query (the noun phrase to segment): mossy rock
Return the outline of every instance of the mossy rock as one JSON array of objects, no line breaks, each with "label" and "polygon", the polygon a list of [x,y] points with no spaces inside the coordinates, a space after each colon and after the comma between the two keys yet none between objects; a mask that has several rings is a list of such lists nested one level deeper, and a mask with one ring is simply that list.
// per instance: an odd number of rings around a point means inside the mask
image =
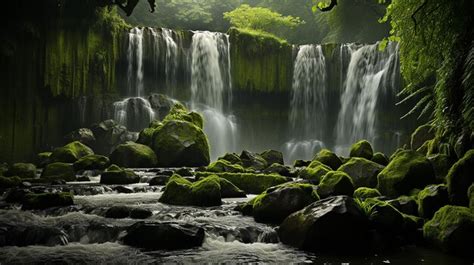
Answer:
[{"label": "mossy rock", "polygon": [[207,137],[201,129],[189,122],[179,121],[174,120],[165,123],[164,125],[156,130],[153,136],[154,139],[152,148],[156,153],[158,160],[158,166],[163,167],[171,167],[192,166],[196,167],[201,166],[206,166],[210,163],[209,145]]},{"label": "mossy rock", "polygon": [[447,183],[450,199],[453,204],[458,205],[466,206],[469,204],[468,200],[467,193],[469,186],[474,183],[474,176],[473,172],[474,166],[474,149],[471,149],[459,160],[452,166],[448,173],[447,178]]},{"label": "mossy rock", "polygon": [[290,169],[289,167],[278,163],[274,163],[270,165],[270,166],[263,170],[263,173],[268,174],[278,174],[282,176],[289,177],[290,177],[291,174]]},{"label": "mossy rock", "polygon": [[364,158],[369,160],[372,159],[373,155],[373,149],[370,143],[366,140],[362,140],[352,145],[350,151],[350,157],[359,157]]},{"label": "mossy rock", "polygon": [[368,198],[376,198],[381,196],[380,192],[377,189],[365,187],[360,187],[356,189],[353,194],[353,197],[356,198],[364,200]]},{"label": "mossy rock", "polygon": [[165,123],[169,121],[183,121],[191,123],[198,127],[198,128],[203,129],[203,117],[199,114],[195,112],[189,112],[186,108],[185,106],[180,103],[176,103],[171,109],[167,116],[163,119],[163,123]]},{"label": "mossy rock", "polygon": [[157,128],[148,127],[150,128],[145,128],[141,131],[140,132],[137,140],[136,143],[145,145],[150,146],[152,145],[153,139],[153,135],[156,129]]},{"label": "mossy rock", "polygon": [[117,148],[111,153],[110,158],[111,162],[118,165],[123,167],[134,168],[146,168],[155,167],[157,164],[157,157],[154,151],[149,147],[145,145],[129,141],[123,144],[117,146]]},{"label": "mossy rock", "polygon": [[437,182],[441,183],[446,182],[446,177],[449,171],[449,170],[455,162],[450,156],[443,154],[435,154],[427,157],[433,166]]},{"label": "mossy rock", "polygon": [[21,178],[36,178],[36,170],[37,170],[35,165],[30,163],[16,163],[9,167],[9,168],[5,175],[8,176],[17,176]]},{"label": "mossy rock", "polygon": [[54,163],[48,164],[43,170],[42,174],[41,175],[41,179],[43,179],[47,181],[59,180],[70,181],[75,181],[76,177],[74,168],[73,164],[68,163],[56,162]]},{"label": "mossy rock", "polygon": [[432,219],[426,223],[423,228],[423,234],[426,240],[434,244],[447,252],[454,254],[472,257],[473,253],[472,253],[474,245],[474,213],[467,207],[447,205],[438,210]]},{"label": "mossy rock", "polygon": [[435,138],[435,132],[434,128],[430,125],[426,124],[419,127],[412,133],[411,138],[410,144],[412,150],[416,150],[420,148],[426,141],[431,140]]},{"label": "mossy rock", "polygon": [[32,193],[26,194],[23,201],[22,209],[45,209],[53,207],[63,207],[75,204],[74,203],[73,196],[70,192],[63,192],[59,193],[38,193],[40,194]]},{"label": "mossy rock", "polygon": [[113,164],[107,168],[106,171],[101,174],[100,183],[103,184],[122,184],[120,185],[137,183],[140,181],[140,177],[136,174],[133,171],[121,168],[118,166],[114,164]]},{"label": "mossy rock", "polygon": [[418,216],[418,201],[417,196],[404,196],[406,195],[398,197],[398,198],[387,201],[389,204],[393,206],[401,212],[405,214]]},{"label": "mossy rock", "polygon": [[306,167],[310,165],[312,161],[304,160],[295,160],[293,164],[293,165],[295,168],[300,167]]},{"label": "mossy rock", "polygon": [[352,179],[355,187],[368,187],[372,188],[376,187],[377,183],[377,176],[384,168],[384,167],[376,163],[364,158],[358,157],[352,157],[350,160],[337,169],[339,171],[344,172],[348,174]]},{"label": "mossy rock", "polygon": [[282,176],[275,174],[266,174],[244,173],[233,173],[227,172],[223,173],[205,172],[197,172],[196,176],[198,179],[207,177],[211,175],[216,175],[221,178],[228,180],[240,189],[244,191],[248,194],[259,194],[263,192],[270,187],[278,185],[283,183],[288,182],[288,179]]},{"label": "mossy rock", "polygon": [[446,185],[440,184],[442,185],[429,185],[418,194],[418,212],[420,216],[427,219],[431,219],[437,210],[449,203],[448,191]]},{"label": "mossy rock", "polygon": [[313,167],[308,166],[308,167],[303,169],[298,173],[298,177],[304,179],[308,180],[312,183],[315,184],[319,184],[321,180],[328,172],[332,171],[331,168],[321,163],[321,164],[313,168]]},{"label": "mossy rock", "polygon": [[160,202],[169,204],[178,205],[210,206],[216,206],[221,205],[221,187],[218,178],[212,176],[205,178],[193,183],[175,174],[170,179],[166,185],[163,193],[159,200]]},{"label": "mossy rock", "polygon": [[74,141],[62,147],[57,148],[52,152],[51,157],[51,161],[54,162],[73,163],[75,162],[82,157],[94,154],[93,150],[92,149],[78,141]]},{"label": "mossy rock", "polygon": [[52,152],[43,152],[38,154],[37,153],[36,164],[37,166],[42,168],[48,164],[50,163],[51,159]]},{"label": "mossy rock", "polygon": [[225,172],[231,172],[236,173],[245,171],[243,167],[241,165],[235,164],[230,164],[232,163],[226,160],[220,159],[210,164],[206,169],[209,172],[214,172],[218,173]]},{"label": "mossy rock", "polygon": [[9,167],[7,163],[0,163],[0,176],[4,176],[8,170],[8,166]]},{"label": "mossy rock", "polygon": [[416,151],[407,150],[399,152],[383,170],[377,175],[377,189],[384,195],[394,197],[405,194],[408,194],[412,189],[425,187],[426,185],[434,183],[435,179],[434,171],[432,165],[426,157],[416,152]]},{"label": "mossy rock", "polygon": [[210,176],[216,178],[219,183],[221,188],[220,192],[222,198],[245,198],[246,196],[245,192],[244,191],[240,189],[231,182],[223,178],[217,177],[219,176],[213,175],[215,176]]},{"label": "mossy rock", "polygon": [[268,167],[269,165],[265,159],[258,154],[243,150],[239,157],[240,158],[242,162],[244,167],[249,169],[261,171]]},{"label": "mossy rock", "polygon": [[354,192],[354,185],[352,180],[349,175],[343,172],[335,171],[330,171],[322,178],[320,183],[318,187],[318,193],[321,198],[326,198],[331,196],[342,195],[352,196]]},{"label": "mossy rock", "polygon": [[404,227],[404,218],[402,214],[394,207],[388,203],[384,201],[379,200],[375,198],[370,198],[363,201],[363,206],[372,225],[376,230],[384,233],[393,234],[397,234],[401,233]]},{"label": "mossy rock", "polygon": [[266,150],[259,154],[267,163],[267,165],[271,165],[275,163],[279,164],[284,165],[284,160],[282,152],[274,150]]},{"label": "mossy rock", "polygon": [[10,177],[8,177],[0,176],[0,189],[5,189],[15,187],[21,184],[22,180],[22,179],[16,176]]},{"label": "mossy rock", "polygon": [[268,189],[251,201],[252,212],[254,217],[257,222],[272,223],[278,224],[291,214],[302,209],[308,205],[320,199],[316,191],[316,186],[308,184],[294,183],[286,183]]},{"label": "mossy rock", "polygon": [[469,203],[469,208],[474,211],[474,184],[473,184],[469,187],[468,191]]},{"label": "mossy rock", "polygon": [[376,152],[375,154],[374,152],[372,159],[370,160],[383,166],[384,166],[388,165],[389,161],[389,158],[384,154],[380,152]]},{"label": "mossy rock", "polygon": [[318,161],[328,166],[334,170],[336,170],[342,165],[342,161],[341,160],[337,155],[330,151],[326,149],[323,149],[312,159]]},{"label": "mossy rock", "polygon": [[74,168],[76,171],[83,170],[103,170],[107,168],[110,164],[110,161],[108,157],[100,155],[92,154],[94,155],[88,155],[81,158],[74,163]]},{"label": "mossy rock", "polygon": [[218,160],[224,160],[228,161],[232,164],[236,164],[241,165],[243,164],[240,158],[237,154],[233,153],[227,153],[223,156],[218,158]]}]

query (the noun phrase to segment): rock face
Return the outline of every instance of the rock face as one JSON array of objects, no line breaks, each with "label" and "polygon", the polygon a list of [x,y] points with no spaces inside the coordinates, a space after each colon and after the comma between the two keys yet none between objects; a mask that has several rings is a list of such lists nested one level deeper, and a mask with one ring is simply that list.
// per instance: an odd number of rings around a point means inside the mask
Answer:
[{"label": "rock face", "polygon": [[436,212],[432,220],[428,221],[423,228],[423,234],[426,240],[431,242],[447,252],[472,257],[473,253],[472,252],[474,248],[474,225],[474,213],[470,209],[465,207],[448,205],[443,207]]},{"label": "rock face", "polygon": [[447,178],[447,182],[450,199],[453,204],[460,205],[468,206],[468,201],[467,192],[470,185],[474,183],[474,176],[473,172],[474,164],[474,149],[467,152],[461,159],[452,166],[448,173]]},{"label": "rock face", "polygon": [[57,163],[52,163],[47,165],[44,169],[41,175],[41,178],[50,181],[57,180],[72,181],[76,180],[76,178],[74,168],[72,164],[67,163],[55,162]]},{"label": "rock face", "polygon": [[133,172],[133,171],[121,168],[116,165],[110,165],[106,170],[106,171],[101,174],[100,183],[103,184],[130,184],[137,183],[140,181],[140,177]]},{"label": "rock face", "polygon": [[422,188],[429,184],[433,183],[435,179],[434,171],[432,165],[426,157],[414,151],[408,150],[405,151],[401,151],[396,154],[388,165],[378,174],[377,179],[378,183],[377,188],[383,195],[395,197],[404,194],[408,194],[413,189],[418,188]]},{"label": "rock face", "polygon": [[156,166],[157,162],[157,157],[153,150],[149,147],[145,145],[132,142],[127,142],[117,146],[117,148],[111,153],[110,158],[111,162],[118,165],[123,167],[136,168],[147,168]]},{"label": "rock face", "polygon": [[352,196],[354,192],[354,185],[351,178],[347,174],[343,172],[335,171],[330,171],[323,177],[319,186],[318,187],[318,193],[321,198],[326,198],[330,196],[343,195]]},{"label": "rock face", "polygon": [[418,212],[420,216],[427,219],[431,219],[435,213],[439,209],[449,203],[448,191],[446,185],[429,185],[418,194]]},{"label": "rock face", "polygon": [[22,178],[35,178],[36,176],[36,167],[34,164],[28,163],[14,163],[8,170],[5,175],[8,176],[16,176]]},{"label": "rock face", "polygon": [[254,217],[257,222],[278,223],[282,222],[287,216],[303,208],[319,199],[315,186],[309,184],[287,183],[267,189],[264,193],[261,194],[251,201]]},{"label": "rock face", "polygon": [[435,131],[431,125],[424,125],[419,127],[415,130],[411,136],[411,140],[410,145],[411,143],[411,149],[416,150],[420,148],[426,141],[431,140],[435,138]]},{"label": "rock face", "polygon": [[127,245],[152,250],[166,249],[167,250],[186,249],[201,246],[203,242],[205,233],[204,234],[204,229],[193,225],[173,223],[169,222],[157,223],[138,222],[127,229],[127,235],[123,238],[123,242]]},{"label": "rock face", "polygon": [[372,159],[373,155],[373,149],[370,143],[366,140],[362,140],[352,145],[350,151],[350,157],[359,157],[364,158],[369,160]]},{"label": "rock face", "polygon": [[384,167],[376,163],[371,161],[364,158],[354,157],[337,169],[339,171],[344,172],[348,174],[352,179],[355,187],[369,187],[374,188],[377,184],[377,175],[382,171]]},{"label": "rock face", "polygon": [[342,165],[342,161],[341,160],[337,155],[330,151],[326,149],[323,149],[312,159],[320,162],[328,166],[334,170],[336,170]]},{"label": "rock face", "polygon": [[85,156],[94,154],[93,150],[92,149],[78,141],[74,141],[62,147],[57,148],[53,151],[51,156],[50,158],[52,162],[74,163],[75,162],[79,159]]},{"label": "rock face", "polygon": [[281,242],[303,250],[314,252],[345,253],[358,253],[366,249],[367,245],[368,220],[360,206],[351,198],[346,196],[336,196],[321,200],[309,205],[303,209],[288,216],[280,226],[278,232]]},{"label": "rock face", "polygon": [[72,205],[74,204],[73,197],[72,193],[63,192],[65,193],[44,193],[36,194],[34,193],[26,194],[23,203],[23,209],[44,209],[54,207],[59,207]]},{"label": "rock face", "polygon": [[110,164],[110,161],[108,157],[100,155],[94,155],[88,155],[81,158],[74,163],[74,168],[76,171],[83,170],[103,170],[107,168]]},{"label": "rock face", "polygon": [[167,122],[156,130],[153,135],[153,148],[158,158],[158,166],[165,167],[171,167],[192,166],[196,167],[201,166],[206,166],[210,163],[209,146],[207,138],[202,129],[189,122],[175,120]]}]

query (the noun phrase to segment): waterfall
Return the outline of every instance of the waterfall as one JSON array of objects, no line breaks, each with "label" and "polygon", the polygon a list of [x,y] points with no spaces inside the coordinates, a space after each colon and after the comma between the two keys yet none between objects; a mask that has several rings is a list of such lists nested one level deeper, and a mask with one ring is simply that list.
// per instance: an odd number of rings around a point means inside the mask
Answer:
[{"label": "waterfall", "polygon": [[143,78],[143,34],[144,30],[139,28],[133,28],[128,35],[129,38],[127,58],[128,63],[127,76],[128,86],[128,90],[129,96],[136,96],[140,97],[144,95]]},{"label": "waterfall", "polygon": [[232,115],[226,115],[224,112],[224,104],[230,102],[231,89],[229,43],[229,39],[226,34],[202,31],[196,31],[192,37],[191,52],[191,108],[203,114],[205,122],[204,128],[210,142],[211,148],[211,157],[214,159],[226,152],[232,151],[236,149],[237,129],[235,119]]},{"label": "waterfall", "polygon": [[150,122],[155,119],[155,113],[151,106],[150,102],[144,98],[138,97],[131,97],[114,103],[114,118],[118,123],[128,127],[127,128],[131,131],[139,131],[148,126]]},{"label": "waterfall", "polygon": [[377,128],[376,123],[378,109],[377,104],[381,94],[390,92],[395,95],[397,87],[396,82],[398,74],[398,46],[391,42],[384,51],[379,51],[379,44],[368,45],[360,47],[352,47],[349,65],[344,83],[343,93],[340,98],[341,110],[340,108],[336,129],[337,140],[336,141],[336,150],[340,153],[347,153],[348,147],[353,143],[361,139],[367,139],[373,143],[377,135]]}]

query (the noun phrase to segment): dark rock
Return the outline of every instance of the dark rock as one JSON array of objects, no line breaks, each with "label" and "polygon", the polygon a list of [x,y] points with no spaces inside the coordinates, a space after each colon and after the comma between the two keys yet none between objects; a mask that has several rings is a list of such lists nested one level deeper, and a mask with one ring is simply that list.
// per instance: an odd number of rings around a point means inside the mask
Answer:
[{"label": "dark rock", "polygon": [[389,161],[389,158],[384,154],[380,152],[377,152],[376,154],[375,152],[371,160],[372,161],[381,165],[384,166],[388,165]]},{"label": "dark rock", "polygon": [[431,219],[436,211],[437,211],[442,207],[448,204],[449,200],[448,191],[446,185],[432,185],[428,186],[424,189],[418,194],[418,202],[419,200],[418,211],[420,216],[427,219]]},{"label": "dark rock", "polygon": [[260,152],[260,156],[267,162],[267,165],[271,165],[275,163],[277,164],[284,165],[283,153],[275,150],[267,150],[261,153]]},{"label": "dark rock", "polygon": [[273,163],[263,171],[263,173],[270,174],[276,173],[282,176],[289,177],[291,176],[290,172],[290,168],[281,164],[277,163]]},{"label": "dark rock", "polygon": [[92,149],[78,141],[76,141],[68,144],[62,147],[61,147],[54,149],[50,157],[51,161],[54,162],[73,163],[75,162],[82,157],[94,154],[93,150]]},{"label": "dark rock", "polygon": [[65,192],[60,193],[39,193],[41,194],[32,193],[26,194],[23,201],[23,209],[44,209],[54,207],[62,207],[72,205],[74,204],[73,197],[72,193]]},{"label": "dark rock", "polygon": [[96,140],[93,133],[91,129],[85,128],[80,128],[70,133],[63,138],[67,141],[65,142],[71,142],[78,141],[84,144],[89,145],[93,144]]},{"label": "dark rock", "polygon": [[339,195],[343,195],[352,196],[354,192],[354,185],[351,178],[347,174],[343,172],[335,171],[330,171],[323,177],[318,188],[318,193],[321,198],[326,198],[332,196]]},{"label": "dark rock", "polygon": [[90,180],[90,178],[86,176],[81,176],[77,178],[76,181],[83,182],[89,182]]},{"label": "dark rock", "polygon": [[44,169],[41,175],[41,179],[44,179],[48,181],[62,180],[67,181],[72,181],[76,180],[76,177],[73,165],[68,163],[56,162],[54,163],[48,164]]},{"label": "dark rock", "polygon": [[183,167],[178,169],[174,172],[177,174],[183,176],[193,176],[193,173],[191,169],[186,167]]},{"label": "dark rock", "polygon": [[384,167],[376,163],[371,161],[364,158],[356,157],[352,157],[349,161],[345,163],[340,167],[339,166],[338,171],[344,172],[348,174],[352,179],[355,187],[368,187],[372,188],[376,187],[377,183],[377,175],[382,171]]},{"label": "dark rock", "polygon": [[136,140],[136,136],[132,134],[128,131],[126,127],[119,124],[113,120],[106,120],[96,124],[92,125],[91,129],[96,137],[96,140],[92,147],[98,154],[107,155],[119,145],[128,141],[132,141]]},{"label": "dark rock", "polygon": [[5,189],[15,187],[20,185],[21,184],[21,180],[20,178],[16,176],[12,177],[6,177],[0,176],[0,189]]},{"label": "dark rock", "polygon": [[326,149],[323,149],[312,159],[318,161],[328,166],[334,170],[336,170],[342,165],[342,161],[341,160],[337,155],[330,151]]},{"label": "dark rock", "polygon": [[109,158],[101,155],[97,155],[93,154],[94,155],[89,155],[82,157],[74,163],[74,168],[76,171],[85,170],[103,170],[107,168],[110,164],[110,162]]},{"label": "dark rock", "polygon": [[140,177],[133,172],[133,171],[121,168],[115,165],[111,165],[106,170],[106,171],[101,174],[100,183],[103,184],[130,184],[137,183],[140,181]]},{"label": "dark rock", "polygon": [[443,154],[434,154],[436,155],[431,155],[427,157],[428,159],[431,163],[433,167],[438,184],[444,182],[449,170],[455,162],[450,156]]},{"label": "dark rock", "polygon": [[222,172],[232,172],[234,173],[245,172],[245,170],[241,165],[237,164],[232,164],[228,161],[223,159],[219,159],[216,161],[211,163],[206,169],[206,171],[211,172],[221,173]]},{"label": "dark rock", "polygon": [[123,167],[138,168],[147,168],[156,166],[157,162],[157,157],[153,150],[148,146],[132,142],[126,142],[126,143],[118,145],[116,149],[111,153],[110,158],[111,162],[118,165]]},{"label": "dark rock", "polygon": [[42,152],[37,155],[36,161],[36,165],[41,168],[45,167],[47,164],[51,163],[51,158],[52,152]]},{"label": "dark rock", "polygon": [[175,104],[175,102],[171,99],[165,95],[161,94],[157,94],[153,93],[148,97],[148,101],[149,101],[151,106],[154,110],[157,115],[159,120],[163,120],[169,113],[172,108]]},{"label": "dark rock", "polygon": [[130,193],[134,193],[134,190],[131,188],[123,186],[117,186],[112,189],[116,191],[119,193],[124,193],[128,194]]},{"label": "dark rock", "polygon": [[113,206],[107,210],[105,214],[105,217],[108,218],[118,219],[127,218],[130,216],[130,208],[126,206]]},{"label": "dark rock", "polygon": [[137,208],[132,208],[130,212],[130,218],[135,219],[145,219],[150,217],[153,215],[152,211],[151,211],[147,209]]},{"label": "dark rock", "polygon": [[350,157],[357,157],[364,158],[370,160],[372,159],[373,155],[373,149],[370,143],[366,140],[362,140],[352,145],[350,151]]},{"label": "dark rock", "polygon": [[22,178],[36,178],[36,167],[34,164],[28,163],[14,163],[8,170],[5,175],[8,176],[16,176]]},{"label": "dark rock", "polygon": [[474,148],[465,153],[463,157],[452,166],[448,173],[447,178],[447,182],[450,199],[453,204],[467,206],[469,203],[467,193],[469,187],[474,181],[474,176],[473,172],[474,166]]},{"label": "dark rock", "polygon": [[401,196],[397,198],[387,201],[390,205],[394,206],[396,209],[405,214],[410,215],[418,216],[418,203],[416,199],[412,196]]},{"label": "dark rock", "polygon": [[244,150],[240,155],[240,158],[245,168],[252,168],[252,169],[260,171],[266,168],[268,165],[266,160],[258,154],[248,151]]},{"label": "dark rock", "polygon": [[235,164],[242,165],[242,162],[240,158],[237,154],[233,153],[227,153],[223,156],[218,158],[218,160],[225,160],[231,163],[231,164]]},{"label": "dark rock", "polygon": [[170,178],[170,176],[164,175],[158,175],[150,180],[149,183],[150,186],[159,186],[166,185],[166,184]]},{"label": "dark rock", "polygon": [[312,161],[302,160],[295,160],[294,163],[294,167],[304,167],[308,166],[311,162]]},{"label": "dark rock", "polygon": [[34,224],[29,226],[17,225],[14,226],[10,225],[3,225],[0,228],[0,247],[11,246],[15,246],[22,247],[34,245],[51,246],[63,245],[67,245],[68,242],[66,233],[58,228],[43,226]]}]

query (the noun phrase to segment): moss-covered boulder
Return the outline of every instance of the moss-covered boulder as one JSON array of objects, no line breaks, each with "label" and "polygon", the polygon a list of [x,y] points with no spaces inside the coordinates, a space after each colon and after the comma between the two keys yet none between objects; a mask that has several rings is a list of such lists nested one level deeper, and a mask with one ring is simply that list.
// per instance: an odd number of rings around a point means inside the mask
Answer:
[{"label": "moss-covered boulder", "polygon": [[236,164],[232,164],[228,161],[223,159],[219,159],[211,164],[205,169],[209,172],[214,172],[218,173],[223,172],[231,172],[235,173],[239,172],[243,172],[246,170],[240,165]]},{"label": "moss-covered boulder", "polygon": [[311,204],[287,217],[280,226],[278,230],[278,234],[282,243],[304,250],[319,253],[334,253],[339,255],[344,254],[359,254],[363,251],[368,251],[368,221],[365,213],[357,202],[353,199],[347,196],[336,196],[320,200]]},{"label": "moss-covered boulder", "polygon": [[103,170],[107,168],[110,164],[110,161],[108,157],[100,155],[92,154],[94,155],[88,155],[83,157],[78,160],[73,164],[76,171],[85,170]]},{"label": "moss-covered boulder", "polygon": [[468,207],[455,206],[447,205],[438,210],[432,219],[426,223],[423,228],[423,234],[426,240],[436,245],[445,251],[450,253],[472,257],[473,253],[472,252],[474,248],[474,213]]},{"label": "moss-covered boulder", "polygon": [[209,144],[207,138],[203,131],[192,123],[183,121],[172,120],[167,122],[161,127],[154,132],[152,149],[155,151],[158,161],[157,165],[163,167],[200,166],[206,166],[210,163]]},{"label": "moss-covered boulder", "polygon": [[469,187],[468,192],[469,204],[469,208],[474,211],[474,184],[473,184]]},{"label": "moss-covered boulder", "polygon": [[330,171],[323,177],[318,187],[318,193],[321,198],[326,198],[331,196],[342,195],[352,196],[354,192],[354,185],[352,180],[349,175],[343,172],[335,171]]},{"label": "moss-covered boulder", "polygon": [[465,153],[463,157],[452,166],[448,173],[447,178],[447,182],[450,199],[453,204],[467,206],[468,202],[467,192],[470,185],[474,184],[474,176],[473,172],[474,166],[474,148]]},{"label": "moss-covered boulder", "polygon": [[250,202],[252,209],[253,216],[257,222],[274,223],[278,224],[283,221],[286,217],[295,212],[320,199],[316,191],[316,186],[308,184],[294,183],[286,183],[268,189]]},{"label": "moss-covered boulder", "polygon": [[40,152],[42,153],[38,153],[36,159],[36,164],[37,166],[42,168],[51,162],[51,158],[52,152]]},{"label": "moss-covered boulder", "polygon": [[218,180],[213,176],[199,180],[198,182],[192,183],[178,175],[173,175],[166,185],[163,193],[159,200],[160,202],[169,204],[178,205],[212,206],[221,205],[221,187]]},{"label": "moss-covered boulder", "polygon": [[274,150],[267,150],[260,153],[260,155],[267,163],[267,165],[271,165],[275,163],[279,164],[284,165],[284,160],[282,152]]},{"label": "moss-covered boulder", "polygon": [[407,150],[398,152],[388,165],[377,175],[377,188],[383,195],[395,197],[404,194],[408,194],[412,189],[425,187],[426,185],[431,184],[435,181],[435,174],[432,165],[426,157],[416,152],[416,151]]},{"label": "moss-covered boulder", "polygon": [[291,176],[291,172],[289,167],[278,163],[274,163],[270,165],[270,166],[263,170],[263,173],[268,174],[278,174],[282,176],[289,177]]},{"label": "moss-covered boulder", "polygon": [[373,155],[373,149],[370,143],[366,140],[362,140],[352,145],[350,151],[350,157],[359,157],[364,158],[369,160],[372,159]]},{"label": "moss-covered boulder", "polygon": [[427,124],[419,127],[412,133],[411,138],[410,144],[412,150],[416,150],[420,148],[426,141],[431,140],[435,138],[435,131],[433,127],[433,126]]},{"label": "moss-covered boulder", "polygon": [[225,160],[231,163],[232,164],[236,164],[241,165],[243,164],[240,158],[237,154],[233,153],[227,153],[223,156],[218,158],[218,160]]},{"label": "moss-covered boulder", "polygon": [[377,175],[385,168],[377,163],[371,161],[364,158],[354,157],[337,169],[339,171],[344,172],[348,174],[352,179],[355,187],[369,187],[374,188],[377,184]]},{"label": "moss-covered boulder", "polygon": [[381,196],[380,192],[377,189],[365,187],[360,187],[356,189],[353,194],[353,197],[356,198],[363,200],[370,198],[374,198],[379,197]]},{"label": "moss-covered boulder", "polygon": [[92,149],[78,141],[74,141],[62,147],[61,147],[54,149],[50,157],[52,162],[74,163],[75,162],[82,157],[94,154],[93,150]]},{"label": "moss-covered boulder", "polygon": [[146,168],[155,167],[157,164],[157,157],[154,151],[149,147],[145,145],[129,141],[123,144],[117,146],[117,148],[111,153],[110,158],[111,162],[118,165],[123,167],[134,168]]},{"label": "moss-covered boulder", "polygon": [[418,216],[418,203],[417,196],[405,196],[405,195],[399,197],[395,199],[389,200],[387,202],[401,212],[405,214]]},{"label": "moss-covered boulder", "polygon": [[433,166],[437,182],[441,183],[446,181],[445,179],[449,171],[449,170],[455,162],[450,156],[443,154],[435,154],[427,157]]},{"label": "moss-covered boulder", "polygon": [[30,163],[16,163],[12,165],[11,165],[5,175],[8,176],[17,176],[21,178],[35,178],[36,176],[36,171],[37,169],[35,165]]},{"label": "moss-covered boulder", "polygon": [[442,185],[429,185],[418,194],[418,212],[420,216],[427,219],[431,219],[436,211],[449,203],[448,191],[446,185],[440,184]]},{"label": "moss-covered boulder", "polygon": [[43,171],[41,175],[41,179],[43,179],[46,181],[62,180],[67,181],[72,181],[76,180],[76,177],[74,168],[73,164],[68,163],[56,162],[54,163],[48,164],[43,170]]},{"label": "moss-covered boulder", "polygon": [[374,198],[371,198],[364,201],[363,204],[372,227],[376,229],[376,230],[385,234],[392,234],[392,235],[401,233],[404,227],[404,218],[402,214],[394,207],[388,203]]},{"label": "moss-covered boulder", "polygon": [[341,160],[337,155],[330,151],[326,149],[323,149],[312,159],[318,161],[328,166],[334,170],[336,170],[342,165],[342,161]]},{"label": "moss-covered boulder", "polygon": [[370,160],[383,166],[384,166],[388,165],[389,161],[389,158],[384,154],[380,152],[376,152],[375,154],[374,152],[372,159]]},{"label": "moss-covered boulder", "polygon": [[25,195],[22,208],[25,209],[44,209],[54,207],[62,207],[72,205],[74,204],[73,195],[68,192],[63,192],[59,193],[30,193]]},{"label": "moss-covered boulder", "polygon": [[191,123],[198,127],[198,128],[203,129],[203,123],[204,125],[203,117],[199,114],[195,112],[191,111],[188,111],[185,106],[180,103],[175,103],[168,114],[163,120],[163,124],[169,121],[183,121]]},{"label": "moss-covered boulder", "polygon": [[313,161],[309,166],[299,171],[298,176],[300,178],[308,180],[312,183],[315,184],[319,184],[323,176],[327,174],[328,172],[332,171],[331,168],[321,163],[321,164],[315,167],[310,167],[313,163],[318,161]]},{"label": "moss-covered boulder", "polygon": [[22,180],[18,177],[17,176],[9,177],[0,176],[0,189],[5,189],[15,187],[21,184]]},{"label": "moss-covered boulder", "polygon": [[66,135],[64,138],[67,142],[71,142],[78,141],[84,144],[88,145],[93,143],[96,141],[93,131],[88,128],[80,128],[78,129],[73,131]]},{"label": "moss-covered boulder", "polygon": [[248,194],[259,194],[263,192],[270,187],[274,186],[288,182],[288,178],[275,174],[266,174],[244,173],[233,173],[227,172],[223,173],[203,172],[197,172],[196,176],[198,179],[207,177],[212,175],[216,175],[221,178],[228,180],[240,189],[244,191]]},{"label": "moss-covered boulder", "polygon": [[269,166],[269,165],[265,159],[261,156],[259,154],[244,150],[240,155],[239,158],[240,158],[242,162],[244,167],[247,168],[260,171],[265,169],[265,168]]},{"label": "moss-covered boulder", "polygon": [[140,177],[132,171],[127,169],[124,169],[114,164],[110,166],[101,174],[100,181],[101,184],[130,184],[137,183],[140,181]]}]

